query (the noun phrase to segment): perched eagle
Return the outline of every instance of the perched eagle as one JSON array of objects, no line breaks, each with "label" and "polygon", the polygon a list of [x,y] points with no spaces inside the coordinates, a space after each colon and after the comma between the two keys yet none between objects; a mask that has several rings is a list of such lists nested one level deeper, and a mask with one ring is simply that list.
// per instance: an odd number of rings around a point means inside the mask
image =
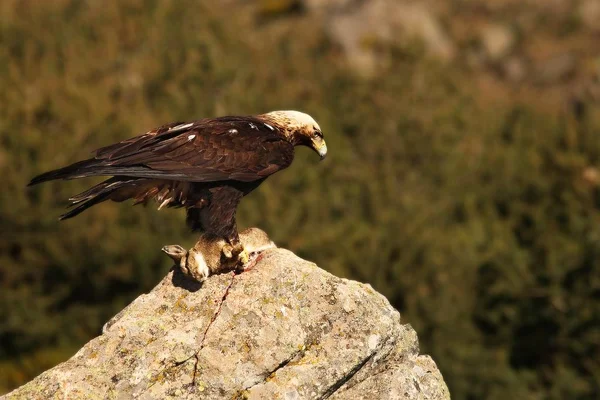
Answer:
[{"label": "perched eagle", "polygon": [[295,146],[308,146],[317,152],[322,159],[326,156],[327,148],[320,127],[310,115],[296,111],[276,111],[256,116],[230,116],[203,119],[187,123],[179,122],[165,125],[139,136],[98,149],[93,158],[77,162],[66,167],[44,173],[32,179],[29,185],[57,179],[74,179],[92,176],[113,176],[70,199],[72,208],[59,219],[66,219],[75,216],[91,206],[107,200],[121,202],[131,198],[137,204],[153,199],[159,203],[159,207],[185,207],[187,211],[187,222],[193,231],[205,232],[225,239],[233,248],[236,256],[245,255],[237,230],[235,217],[238,204],[242,198],[256,188],[269,176],[289,166],[293,159]]}]

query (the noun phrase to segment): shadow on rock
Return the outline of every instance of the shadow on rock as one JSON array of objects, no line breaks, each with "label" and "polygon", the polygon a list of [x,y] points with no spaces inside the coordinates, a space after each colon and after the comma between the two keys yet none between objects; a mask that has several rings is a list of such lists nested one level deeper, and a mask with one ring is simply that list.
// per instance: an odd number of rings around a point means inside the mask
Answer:
[{"label": "shadow on rock", "polygon": [[187,276],[182,272],[178,266],[174,265],[171,270],[173,272],[172,277],[172,282],[173,286],[177,287],[182,288],[190,292],[196,292],[202,287],[202,283],[198,282]]}]

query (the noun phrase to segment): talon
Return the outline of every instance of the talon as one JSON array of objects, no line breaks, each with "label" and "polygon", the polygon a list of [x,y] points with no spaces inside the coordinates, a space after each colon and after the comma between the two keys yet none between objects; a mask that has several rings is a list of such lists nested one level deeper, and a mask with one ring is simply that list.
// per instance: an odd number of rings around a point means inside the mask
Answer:
[{"label": "talon", "polygon": [[232,255],[235,257],[237,257],[240,253],[244,251],[244,247],[242,243],[238,240],[239,241],[229,241],[229,244],[231,248]]},{"label": "talon", "polygon": [[229,259],[233,258],[233,252],[234,248],[229,244],[225,244],[222,249],[222,253],[225,258]]}]

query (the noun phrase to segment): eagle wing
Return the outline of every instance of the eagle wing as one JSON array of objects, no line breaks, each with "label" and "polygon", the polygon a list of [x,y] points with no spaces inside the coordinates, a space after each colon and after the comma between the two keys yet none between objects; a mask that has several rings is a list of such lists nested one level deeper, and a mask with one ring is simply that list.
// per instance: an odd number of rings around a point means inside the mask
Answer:
[{"label": "eagle wing", "polygon": [[142,135],[96,150],[95,157],[39,176],[33,179],[31,185],[53,179],[71,179],[89,176],[106,175],[114,175],[147,178],[169,179],[194,182],[209,182],[225,180],[235,180],[247,182],[262,179],[290,165],[294,155],[293,145],[286,140],[272,127],[253,117],[222,117],[187,123],[175,123],[166,125]]}]

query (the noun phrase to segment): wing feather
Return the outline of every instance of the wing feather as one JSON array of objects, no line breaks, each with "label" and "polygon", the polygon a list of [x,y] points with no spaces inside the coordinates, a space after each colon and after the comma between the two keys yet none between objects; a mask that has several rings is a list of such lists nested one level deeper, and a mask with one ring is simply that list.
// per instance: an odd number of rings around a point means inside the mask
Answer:
[{"label": "wing feather", "polygon": [[163,173],[170,176],[175,172],[185,176],[184,180],[203,182],[232,179],[246,181],[258,180],[289,166],[293,158],[293,146],[275,132],[249,117],[224,117],[184,124],[180,122],[138,137],[124,141],[120,147],[116,145],[108,146],[97,151],[96,158],[102,166],[118,168],[121,174],[127,176],[126,168],[131,167],[135,177],[146,177],[143,172],[138,171],[140,166],[149,168],[153,171],[147,176],[155,178]]}]

